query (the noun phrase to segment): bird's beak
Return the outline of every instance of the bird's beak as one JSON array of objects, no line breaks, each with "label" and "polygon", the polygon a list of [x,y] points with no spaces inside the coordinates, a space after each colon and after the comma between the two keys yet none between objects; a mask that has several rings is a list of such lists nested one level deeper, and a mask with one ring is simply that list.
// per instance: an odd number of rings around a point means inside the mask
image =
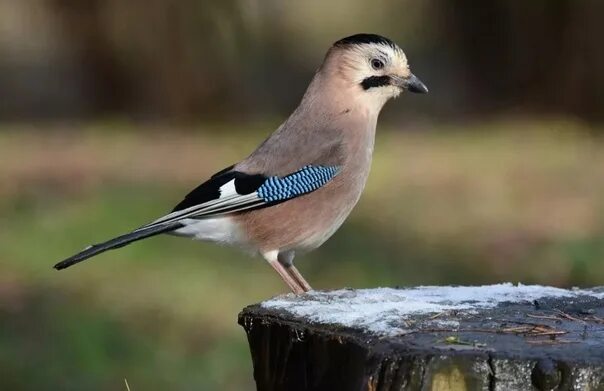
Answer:
[{"label": "bird's beak", "polygon": [[395,78],[395,84],[399,87],[407,90],[414,93],[427,93],[429,90],[421,80],[411,73],[408,77],[400,78]]}]

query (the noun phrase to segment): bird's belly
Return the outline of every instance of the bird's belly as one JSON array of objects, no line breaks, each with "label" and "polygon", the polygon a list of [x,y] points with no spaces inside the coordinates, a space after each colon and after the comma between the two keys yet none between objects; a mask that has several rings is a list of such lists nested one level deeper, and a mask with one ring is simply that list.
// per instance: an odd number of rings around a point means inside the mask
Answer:
[{"label": "bird's belly", "polygon": [[237,218],[252,245],[261,252],[273,250],[311,250],[317,248],[333,235],[346,219],[358,200],[363,186],[363,182],[353,186],[337,177],[333,182],[314,192],[273,206],[241,214]]},{"label": "bird's belly", "polygon": [[321,227],[322,229],[316,231],[306,237],[302,238],[299,242],[292,246],[294,249],[301,250],[311,250],[319,247],[333,235],[340,227],[344,222],[349,215],[349,211],[338,216],[335,216],[331,223]]}]

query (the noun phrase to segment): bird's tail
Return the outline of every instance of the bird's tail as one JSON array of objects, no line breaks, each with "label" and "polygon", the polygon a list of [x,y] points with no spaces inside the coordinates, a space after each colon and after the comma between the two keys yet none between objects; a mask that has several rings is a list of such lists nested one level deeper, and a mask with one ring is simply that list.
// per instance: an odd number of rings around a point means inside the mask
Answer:
[{"label": "bird's tail", "polygon": [[58,270],[64,269],[108,250],[122,247],[136,241],[180,228],[183,225],[177,222],[171,224],[161,225],[139,229],[127,234],[122,235],[102,243],[93,245],[88,247],[79,253],[72,256],[56,264],[54,268]]}]

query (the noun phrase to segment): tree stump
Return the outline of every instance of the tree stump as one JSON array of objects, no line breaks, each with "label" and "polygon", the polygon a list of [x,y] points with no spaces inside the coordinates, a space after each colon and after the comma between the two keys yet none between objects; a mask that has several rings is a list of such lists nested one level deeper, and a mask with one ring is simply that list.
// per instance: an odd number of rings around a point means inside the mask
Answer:
[{"label": "tree stump", "polygon": [[254,369],[254,375],[258,390],[505,390],[604,390],[604,289],[566,290],[552,287],[501,284],[481,287],[422,287],[406,289],[380,288],[376,289],[312,292],[299,296],[288,294],[245,308],[239,315],[239,322],[247,332]]}]

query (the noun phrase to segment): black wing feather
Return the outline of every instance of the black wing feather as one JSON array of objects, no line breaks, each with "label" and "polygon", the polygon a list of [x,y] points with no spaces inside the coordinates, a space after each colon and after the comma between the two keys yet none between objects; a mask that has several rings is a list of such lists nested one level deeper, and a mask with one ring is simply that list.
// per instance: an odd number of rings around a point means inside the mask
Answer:
[{"label": "black wing feather", "polygon": [[237,192],[242,195],[250,194],[258,189],[266,179],[266,176],[259,174],[250,175],[237,171],[232,171],[233,166],[231,166],[215,174],[207,181],[203,183],[187,194],[183,200],[175,206],[172,212],[183,210],[193,206],[200,205],[210,201],[217,200],[220,196],[220,187],[235,178],[235,188]]},{"label": "black wing feather", "polygon": [[185,196],[185,198],[173,208],[172,212],[174,212],[217,199],[220,197],[220,187],[234,178],[234,172],[229,170],[233,167],[232,166],[214,175],[207,181],[198,186]]}]

